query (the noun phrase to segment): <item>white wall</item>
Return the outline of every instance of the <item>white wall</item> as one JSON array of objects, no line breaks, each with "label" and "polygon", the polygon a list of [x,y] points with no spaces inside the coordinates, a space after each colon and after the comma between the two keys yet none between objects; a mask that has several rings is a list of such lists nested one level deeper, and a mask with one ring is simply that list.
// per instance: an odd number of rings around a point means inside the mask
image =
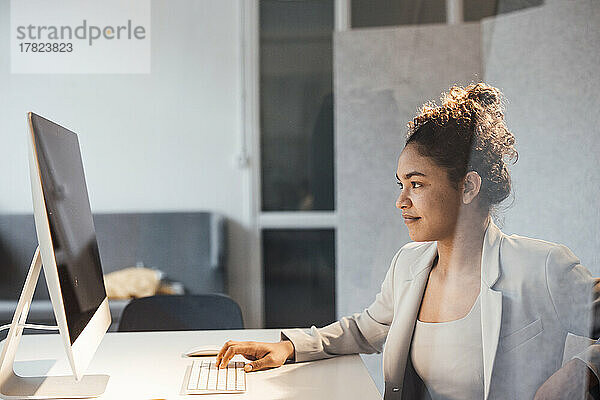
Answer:
[{"label": "white wall", "polygon": [[[19,75],[10,73],[9,44],[9,0],[0,0],[0,153],[0,212],[32,212],[27,162],[26,131],[26,111],[33,111],[63,125],[79,134],[91,205],[94,212],[205,210],[221,212],[230,219],[230,293],[246,308],[245,281],[246,246],[245,231],[248,226],[248,170],[236,168],[233,159],[241,149],[242,72],[239,0],[206,0],[152,1],[151,41],[152,55],[151,73],[146,75],[106,74]],[[253,325],[250,310],[244,309],[246,323]]]}]

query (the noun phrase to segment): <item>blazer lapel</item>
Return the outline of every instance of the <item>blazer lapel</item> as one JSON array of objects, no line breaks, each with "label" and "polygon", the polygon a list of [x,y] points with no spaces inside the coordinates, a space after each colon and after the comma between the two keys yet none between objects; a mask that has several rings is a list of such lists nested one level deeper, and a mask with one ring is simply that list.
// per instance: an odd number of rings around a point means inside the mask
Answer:
[{"label": "blazer lapel", "polygon": [[397,308],[394,326],[390,331],[386,344],[386,349],[395,349],[384,353],[384,368],[386,377],[395,377],[394,381],[386,382],[386,389],[385,398],[395,398],[403,388],[402,384],[410,351],[410,345],[418,313],[433,261],[437,254],[437,245],[434,241],[417,260],[411,264],[411,279],[404,282],[409,285],[406,290],[398,291],[402,294],[396,301]]},{"label": "blazer lapel", "polygon": [[499,260],[500,254],[500,246],[502,238],[502,233],[490,219],[484,238],[482,253],[481,269],[481,314],[484,380],[484,399],[488,399],[490,389],[491,377],[499,340],[502,311],[502,293],[491,288],[500,276]]}]

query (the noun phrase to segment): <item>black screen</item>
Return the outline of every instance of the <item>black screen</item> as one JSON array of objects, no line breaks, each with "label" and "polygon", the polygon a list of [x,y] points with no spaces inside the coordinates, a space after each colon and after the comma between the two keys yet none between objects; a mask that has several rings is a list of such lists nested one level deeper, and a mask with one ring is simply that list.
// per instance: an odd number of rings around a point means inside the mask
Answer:
[{"label": "black screen", "polygon": [[31,114],[36,153],[40,171],[43,192],[61,289],[65,310],[71,344],[76,340],[90,320],[106,296],[98,247],[89,201],[77,134],[62,127],[35,114]]}]

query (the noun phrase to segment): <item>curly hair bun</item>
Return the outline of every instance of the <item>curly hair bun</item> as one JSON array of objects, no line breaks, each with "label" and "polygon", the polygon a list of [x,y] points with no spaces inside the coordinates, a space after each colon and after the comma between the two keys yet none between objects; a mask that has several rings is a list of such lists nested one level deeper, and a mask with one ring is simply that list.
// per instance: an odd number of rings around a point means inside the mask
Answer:
[{"label": "curly hair bun", "polygon": [[484,107],[491,106],[500,106],[500,94],[497,89],[488,86],[482,83],[470,86],[466,90],[468,99],[472,99],[480,104]]},{"label": "curly hair bun", "polygon": [[507,128],[504,119],[504,97],[500,90],[485,83],[481,82],[471,84],[465,87],[453,86],[441,96],[441,107],[432,102],[425,103],[413,120],[408,123],[407,145],[412,142],[419,144],[419,149],[423,155],[431,157],[441,166],[447,169],[451,180],[456,184],[471,170],[478,172],[482,179],[481,197],[488,208],[500,202],[508,197],[511,189],[510,178],[507,167],[507,162],[515,163],[518,158],[514,136]]}]

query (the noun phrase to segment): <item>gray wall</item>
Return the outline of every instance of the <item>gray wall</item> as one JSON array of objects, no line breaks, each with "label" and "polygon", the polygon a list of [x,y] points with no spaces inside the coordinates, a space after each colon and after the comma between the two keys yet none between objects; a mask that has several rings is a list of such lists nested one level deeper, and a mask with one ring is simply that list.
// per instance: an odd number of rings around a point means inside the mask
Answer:
[{"label": "gray wall", "polygon": [[[503,231],[567,244],[595,274],[600,271],[596,250],[600,235],[599,223],[600,173],[599,168],[600,140],[598,115],[600,84],[597,67],[600,63],[599,2],[591,1],[555,1],[543,6],[506,14],[477,23],[454,26],[435,25],[410,27],[355,30],[336,34],[334,46],[334,61],[336,104],[336,192],[339,227],[337,234],[337,317],[361,311],[372,302],[396,250],[410,240],[394,202],[398,192],[394,176],[398,154],[403,146],[407,123],[426,100],[434,100],[439,104],[439,94],[455,83],[465,84],[482,79],[503,90],[509,101],[506,112],[508,126],[516,135],[520,159],[512,169],[515,191],[514,206],[498,214]],[[383,388],[381,356],[363,356],[378,387]]]},{"label": "gray wall", "polygon": [[[411,120],[421,104],[430,99],[439,99],[440,91],[455,83],[466,84],[481,77],[480,30],[479,22],[461,25],[424,25],[412,27],[355,30],[337,34],[334,42],[336,169],[336,192],[338,217],[337,244],[337,316],[359,312],[371,303],[379,289],[390,262],[397,249],[410,240],[395,203],[398,192],[395,176],[397,157],[403,147],[407,121]],[[380,391],[384,388],[380,355],[362,356]]]},{"label": "gray wall", "polygon": [[542,7],[487,20],[482,23],[484,54],[484,76],[487,82],[502,89],[508,100],[506,120],[516,137],[520,158],[512,170],[515,197],[513,206],[505,213],[504,231],[566,244],[594,274],[600,274],[600,256],[597,250],[600,244],[600,99],[600,2],[593,0],[579,0],[550,3]]}]

